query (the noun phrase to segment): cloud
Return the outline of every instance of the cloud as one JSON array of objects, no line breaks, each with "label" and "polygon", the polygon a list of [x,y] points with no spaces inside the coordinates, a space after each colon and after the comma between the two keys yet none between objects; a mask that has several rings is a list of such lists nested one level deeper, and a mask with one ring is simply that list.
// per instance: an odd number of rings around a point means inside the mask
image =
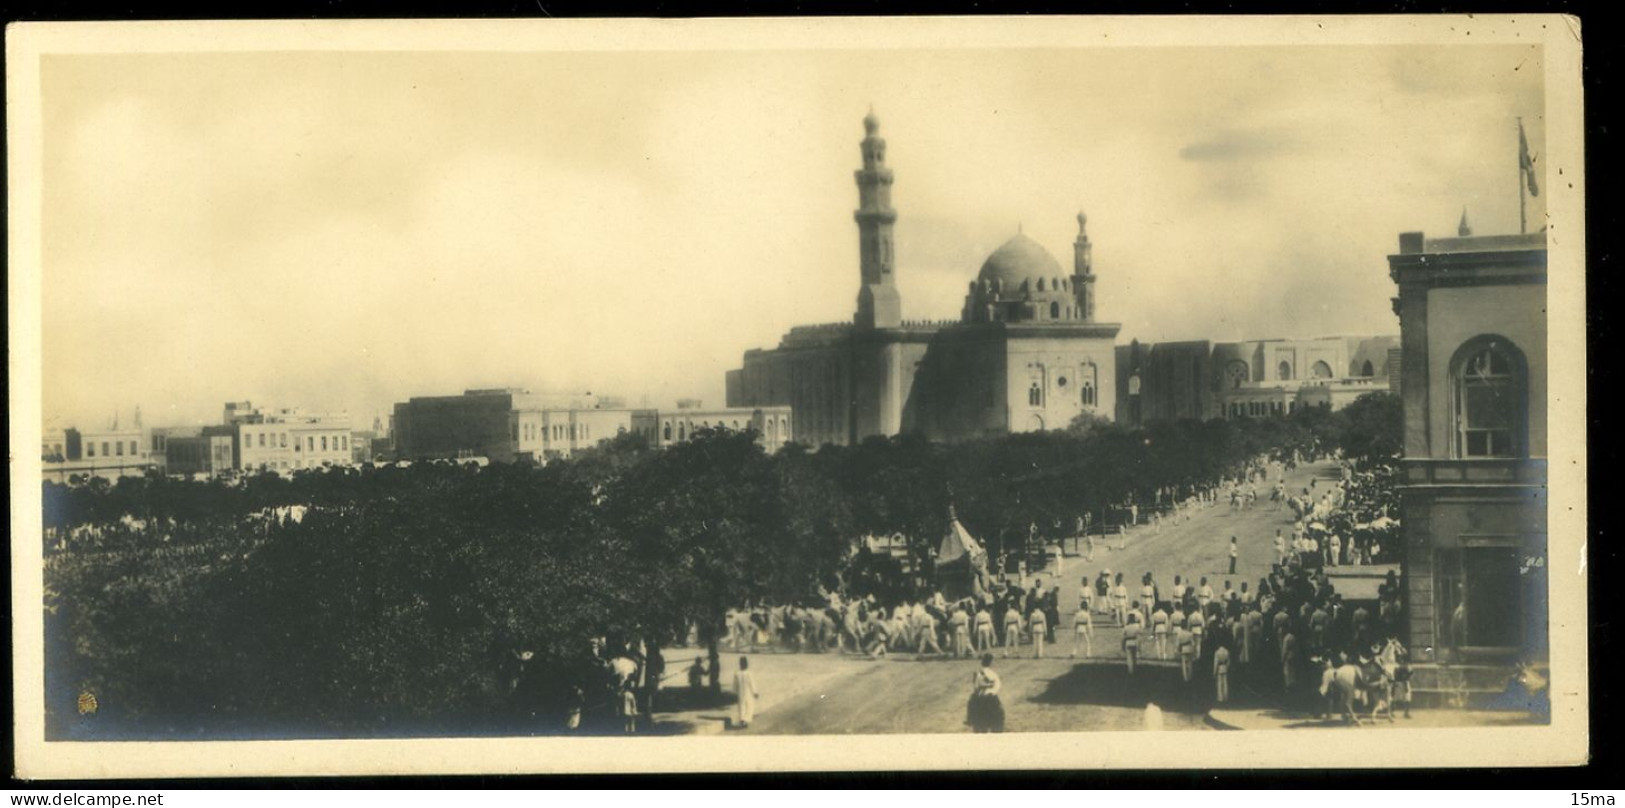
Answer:
[{"label": "cloud", "polygon": [[1239,130],[1222,132],[1181,148],[1178,155],[1183,159],[1196,162],[1229,162],[1243,160],[1267,159],[1289,153],[1298,145],[1296,138],[1283,132],[1259,130]]}]

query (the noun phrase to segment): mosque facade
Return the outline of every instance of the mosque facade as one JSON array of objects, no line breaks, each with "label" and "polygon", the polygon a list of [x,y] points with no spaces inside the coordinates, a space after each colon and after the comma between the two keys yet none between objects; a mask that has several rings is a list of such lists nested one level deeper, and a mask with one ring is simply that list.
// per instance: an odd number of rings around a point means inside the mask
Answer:
[{"label": "mosque facade", "polygon": [[861,143],[862,167],[854,173],[858,189],[859,290],[852,322],[792,328],[774,348],[747,351],[741,367],[726,374],[728,407],[790,407],[795,414],[797,439],[810,445],[853,445],[869,437],[916,433],[935,440],[950,441],[1063,428],[1085,413],[1113,421],[1118,400],[1115,343],[1120,324],[1096,321],[1095,278],[1085,216],[1080,212],[1070,272],[1044,246],[1020,232],[989,255],[968,287],[959,321],[923,323],[903,320],[897,287],[893,230],[898,214],[891,204],[892,171],[886,165],[886,141],[879,136],[879,123],[872,113],[864,121],[866,135]]}]

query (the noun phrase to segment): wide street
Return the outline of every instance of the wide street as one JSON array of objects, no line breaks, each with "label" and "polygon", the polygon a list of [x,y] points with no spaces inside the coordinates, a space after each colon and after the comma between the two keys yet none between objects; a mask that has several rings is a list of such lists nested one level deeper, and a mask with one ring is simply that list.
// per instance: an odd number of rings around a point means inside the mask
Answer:
[{"label": "wide street", "polygon": [[[751,667],[761,694],[756,723],[741,732],[803,734],[964,732],[964,706],[977,662],[899,654],[878,661],[842,654],[763,653],[751,654]],[[1158,661],[1153,643],[1146,641],[1142,663],[1130,678],[1120,648],[1120,632],[1103,613],[1096,616],[1092,655],[1072,660],[1072,619],[1068,613],[1044,659],[1034,659],[1032,646],[1020,646],[1019,658],[1007,660],[997,653],[995,667],[1002,677],[1008,731],[1059,731],[1143,729],[1148,701],[1161,707],[1163,729],[1206,729],[1207,693],[1192,693],[1192,687],[1206,687],[1203,679],[1186,686],[1175,663]],[[1060,581],[1063,609],[1074,607],[1082,579],[1106,569],[1124,572],[1132,597],[1137,597],[1140,576],[1150,570],[1165,593],[1176,576],[1206,578],[1218,593],[1226,580],[1256,584],[1274,560],[1273,539],[1278,528],[1290,535],[1291,511],[1268,501],[1277,466],[1269,484],[1259,484],[1259,501],[1251,509],[1233,510],[1227,500],[1192,511],[1190,520],[1164,519],[1160,527],[1141,525],[1120,539],[1096,537],[1095,557],[1069,555],[1058,570],[1053,565],[1039,574],[1046,588]],[[1288,493],[1299,493],[1317,475],[1323,482],[1337,478],[1335,463],[1304,465],[1286,476]],[[732,710],[700,711],[687,719],[720,727]],[[1228,542],[1233,534],[1241,551],[1236,576],[1228,575]],[[724,653],[724,685],[730,688],[739,655]],[[669,657],[675,670],[683,652],[674,648]]]}]

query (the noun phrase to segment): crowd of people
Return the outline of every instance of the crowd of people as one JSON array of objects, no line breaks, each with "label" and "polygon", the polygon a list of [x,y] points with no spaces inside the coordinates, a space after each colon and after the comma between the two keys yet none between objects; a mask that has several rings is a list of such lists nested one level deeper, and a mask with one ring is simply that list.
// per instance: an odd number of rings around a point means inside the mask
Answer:
[{"label": "crowd of people", "polygon": [[[994,659],[1018,656],[1121,657],[1130,676],[1147,663],[1176,663],[1183,681],[1223,705],[1239,692],[1304,713],[1354,722],[1409,713],[1409,659],[1401,642],[1405,594],[1393,571],[1380,584],[1376,601],[1346,602],[1327,575],[1329,567],[1373,562],[1380,550],[1353,540],[1349,526],[1386,518],[1390,504],[1381,468],[1361,471],[1340,462],[1340,479],[1328,485],[1317,479],[1295,496],[1286,492],[1285,477],[1289,462],[1260,459],[1229,480],[1155,493],[1136,529],[1158,530],[1163,520],[1188,520],[1196,509],[1227,506],[1237,510],[1259,507],[1261,489],[1272,509],[1290,509],[1295,517],[1290,539],[1277,529],[1270,572],[1254,581],[1234,581],[1240,552],[1236,537],[1227,537],[1228,576],[1175,575],[1166,582],[1147,570],[1132,584],[1128,572],[1105,569],[1081,577],[1076,602],[1063,602],[1059,565],[1030,576],[1023,566],[962,597],[948,598],[939,587],[918,596],[853,595],[842,589],[803,603],[752,605],[727,612],[721,646],[733,653],[838,653],[878,659],[900,653],[945,660],[978,659],[966,721],[979,731],[999,731],[1004,723]],[[695,688],[716,662],[697,658],[688,673]],[[1097,626],[1120,633],[1115,649],[1098,642]],[[882,592],[909,592],[905,586]]]}]

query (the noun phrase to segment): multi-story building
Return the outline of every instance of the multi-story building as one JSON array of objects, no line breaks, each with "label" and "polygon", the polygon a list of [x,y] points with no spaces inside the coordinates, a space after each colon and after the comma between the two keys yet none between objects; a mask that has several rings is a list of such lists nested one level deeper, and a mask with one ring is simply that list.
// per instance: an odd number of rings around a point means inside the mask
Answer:
[{"label": "multi-story building", "polygon": [[1389,377],[1399,339],[1392,336],[1375,336],[1221,342],[1197,341],[1144,344],[1135,341],[1117,348],[1119,422],[1137,424],[1155,420],[1234,418],[1288,414],[1306,407],[1342,408],[1361,395],[1390,389]]},{"label": "multi-story building", "polygon": [[1500,692],[1519,661],[1539,663],[1547,658],[1547,250],[1545,233],[1428,239],[1421,233],[1402,233],[1397,254],[1389,256],[1389,273],[1399,290],[1393,304],[1400,321],[1403,358],[1404,457],[1401,496],[1410,648],[1417,659],[1432,666],[1418,672],[1417,686],[1455,692]]},{"label": "multi-story building", "polygon": [[139,426],[121,428],[116,425],[97,431],[70,428],[49,433],[49,439],[42,448],[44,478],[64,482],[75,476],[92,476],[113,479],[126,476],[140,476],[153,469],[154,465],[148,452],[149,439],[145,429]]},{"label": "multi-story building", "polygon": [[295,409],[257,410],[242,404],[227,404],[226,421],[233,434],[234,468],[240,471],[285,471],[350,465],[354,462],[350,424],[347,416],[309,413]]}]

